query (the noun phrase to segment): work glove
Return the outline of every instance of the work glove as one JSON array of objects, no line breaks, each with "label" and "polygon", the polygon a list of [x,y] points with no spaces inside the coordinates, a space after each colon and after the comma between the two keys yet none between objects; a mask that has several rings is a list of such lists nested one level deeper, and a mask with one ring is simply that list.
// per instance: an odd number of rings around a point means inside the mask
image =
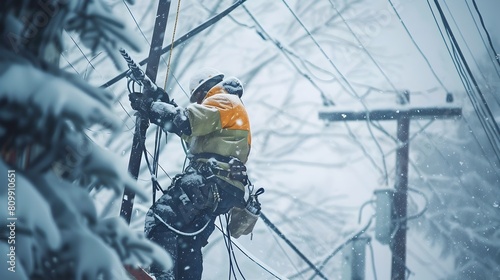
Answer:
[{"label": "work glove", "polygon": [[144,94],[137,92],[133,92],[129,94],[129,100],[132,108],[137,111],[145,115],[146,116],[148,116],[154,99]]},{"label": "work glove", "polygon": [[162,102],[155,102],[150,105],[150,114],[149,114],[151,122],[161,126],[169,122],[173,122],[172,121],[177,113],[178,115],[178,110],[172,105],[168,103]]},{"label": "work glove", "polygon": [[175,133],[180,136],[181,134],[190,135],[191,133],[191,129],[189,120],[186,109],[179,107],[177,107],[169,103],[161,102],[153,102],[149,113],[149,117],[151,122],[160,126],[163,130],[167,132],[171,132]]}]

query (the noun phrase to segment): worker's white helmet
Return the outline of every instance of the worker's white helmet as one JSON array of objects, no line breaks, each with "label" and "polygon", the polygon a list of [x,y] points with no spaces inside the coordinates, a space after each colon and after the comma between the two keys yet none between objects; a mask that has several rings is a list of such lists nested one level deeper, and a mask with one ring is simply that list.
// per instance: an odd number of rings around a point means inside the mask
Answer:
[{"label": "worker's white helmet", "polygon": [[189,83],[190,95],[191,93],[190,100],[192,102],[196,102],[201,101],[209,90],[216,84],[222,81],[224,77],[224,74],[217,70],[213,68],[205,67],[207,68],[203,68],[198,72],[192,76]]}]

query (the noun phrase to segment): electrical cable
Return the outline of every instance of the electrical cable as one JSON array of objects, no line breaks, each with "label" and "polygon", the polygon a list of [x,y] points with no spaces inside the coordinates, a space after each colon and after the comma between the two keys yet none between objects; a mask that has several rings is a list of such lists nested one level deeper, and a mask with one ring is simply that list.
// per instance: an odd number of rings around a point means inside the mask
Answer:
[{"label": "electrical cable", "polygon": [[324,279],[328,278],[322,273],[320,269],[313,264],[292,242],[264,215],[261,211],[260,217],[268,227],[269,227],[286,243],[290,246],[299,257],[309,265],[309,267],[315,271],[315,275],[317,275]]},{"label": "electrical cable", "polygon": [[[416,193],[423,197],[425,201],[425,204],[422,210],[416,214],[411,216],[403,217],[405,218],[395,219],[394,222],[398,223],[405,222],[411,220],[416,219],[420,217],[427,211],[428,207],[429,201],[426,195],[422,192],[416,189],[412,188],[408,188],[408,190]],[[397,230],[394,231],[394,232],[395,233]]]},{"label": "electrical cable", "polygon": [[[372,222],[374,216],[371,216],[367,224],[359,231],[345,241],[332,251],[321,263],[318,267],[318,270],[320,270],[326,265],[329,260],[339,252],[348,244],[358,237],[366,232],[370,226]],[[315,274],[311,276],[310,280],[312,280],[317,274],[316,272]]]},{"label": "electrical cable", "polygon": [[[137,21],[134,15],[126,1],[127,0],[122,0],[138,29],[142,35],[148,46],[151,46],[151,44]],[[168,64],[163,57],[164,56],[160,56],[160,58],[166,66],[167,68],[167,75],[169,74],[170,62],[172,51],[174,45],[174,41],[169,45],[171,46]],[[179,87],[186,96],[189,97],[187,93],[178,80],[174,74],[172,74],[172,76],[178,85]],[[178,17],[180,5],[180,0],[179,0],[177,10],[176,20],[174,28],[172,41],[175,35]],[[166,90],[167,79],[165,79],[164,91],[165,90]],[[143,65],[142,63],[139,65]]]},{"label": "electrical cable", "polygon": [[[220,13],[204,22],[177,39],[174,43],[178,46],[185,41],[193,37],[221,19],[247,0],[237,0],[237,1]],[[124,71],[99,87],[106,88],[114,84],[123,78],[127,75],[127,71]],[[161,54],[165,53],[170,49],[170,44],[161,49]],[[145,65],[148,59],[146,58],[139,62],[139,66]]]},{"label": "electrical cable", "polygon": [[153,164],[151,164],[147,155],[147,152],[144,139],[140,139],[141,143],[140,143],[145,160],[147,164],[148,169],[150,173],[152,183],[152,187],[153,191],[152,190],[153,198],[153,203],[155,202],[155,198],[156,190],[161,190],[164,194],[164,191],[159,184],[157,180],[157,176],[155,172],[155,163],[157,167],[157,165],[155,157],[155,155],[153,155]]},{"label": "electrical cable", "polygon": [[[152,176],[154,175],[155,178],[157,178],[158,172],[159,152],[160,154],[161,138],[162,134],[160,128],[159,130],[159,126],[157,126],[156,131],[154,148],[153,157]],[[154,186],[153,185],[152,198],[152,202],[153,204],[156,200],[156,191]],[[145,141],[143,140],[144,149],[145,147]]]},{"label": "electrical cable", "polygon": [[91,64],[91,66],[95,71],[96,69],[92,63],[89,59],[85,54],[83,51],[72,36],[67,32],[65,32],[71,39],[73,42],[77,47],[80,52],[84,57],[87,61],[90,66]]},{"label": "electrical cable", "polygon": [[[299,271],[299,270],[295,264],[291,259],[289,255],[290,254],[287,254],[284,248],[279,241],[275,235],[271,233],[273,232],[271,230],[269,227],[267,228],[271,235],[275,241],[275,242],[281,250],[289,262],[292,266],[297,272],[297,274],[302,275]],[[302,278],[304,278],[303,276]]]},{"label": "electrical cable", "polygon": [[150,45],[150,43],[142,29],[141,27],[140,29],[140,25],[136,19],[129,6],[126,0],[122,0],[123,3],[131,16],[139,31],[142,35],[146,42]]},{"label": "electrical cable", "polygon": [[[223,232],[223,241],[224,241],[228,256],[229,268],[229,272],[228,270],[229,276],[228,274],[228,279],[231,280],[233,274],[236,278],[234,271],[233,265],[232,263],[233,261],[230,246],[230,236],[228,232],[227,231],[227,226],[226,228],[226,233]],[[225,229],[224,228],[222,225],[222,220],[219,214],[219,217],[218,217],[221,228],[221,229]]]},{"label": "electrical cable", "polygon": [[[427,0],[427,3],[435,22],[436,26],[437,26],[442,38],[445,45],[458,73],[465,90],[473,106],[475,112],[478,116],[480,123],[487,135],[488,140],[492,146],[495,151],[495,146],[492,142],[492,140],[488,131],[490,131],[486,125],[484,118],[487,118],[481,116],[482,110],[476,100],[474,96],[470,94],[473,92],[472,86],[465,75],[464,71],[461,65],[458,64],[458,58],[456,54],[455,50],[451,51],[447,43],[440,26],[434,13],[434,11],[429,1]],[[483,150],[482,145],[477,137],[472,133],[476,141]],[[449,34],[447,34],[450,40],[451,42],[451,38]],[[496,165],[491,163],[494,170],[496,168],[492,165]],[[491,157],[485,157],[489,159]]]},{"label": "electrical cable", "polygon": [[[277,279],[286,279],[286,277],[284,277],[273,271],[269,268],[268,268],[263,264],[254,256],[250,255],[250,253],[238,245],[235,241],[231,239],[231,243],[242,253],[250,260],[257,265],[262,269]],[[224,235],[226,235],[226,233],[217,225],[215,225],[220,232]]]},{"label": "electrical cable", "polygon": [[396,88],[385,72],[375,60],[372,55],[368,51],[362,42],[350,26],[332,1],[333,0],[329,0],[329,1],[333,8],[337,13],[340,18],[344,23],[350,32],[367,55],[381,73],[384,77],[390,86],[394,91],[395,92],[401,94]]},{"label": "electrical cable", "polygon": [[407,27],[396,8],[391,0],[388,0],[391,6],[399,20],[409,37],[426,63],[435,78],[446,92],[450,92],[449,91],[440,78],[439,78],[431,64],[426,56],[418,45],[413,37]]},{"label": "electrical cable", "polygon": [[465,84],[464,79],[461,74],[460,66],[456,63],[459,63],[454,59],[454,56],[443,33],[443,31],[438,21],[434,11],[429,1],[430,0],[426,0],[427,4],[432,15],[435,23],[448,53],[456,69],[458,74],[461,81],[464,85],[464,87],[467,91],[467,88]]},{"label": "electrical cable", "polygon": [[[312,80],[310,76],[302,72],[300,68],[290,57],[289,54],[294,53],[290,51],[285,52],[286,48],[277,40],[271,37],[270,35],[263,27],[248,9],[243,5],[242,7],[259,29],[258,31],[256,28],[256,31],[264,41],[265,40],[269,39],[280,51],[285,57],[292,65],[299,74],[301,75],[312,84],[312,86],[316,88],[320,94],[324,105],[327,106],[336,104],[329,98],[328,98],[321,88]],[[297,58],[299,56],[294,54],[293,56]]]},{"label": "electrical cable", "polygon": [[281,0],[294,17],[296,21],[300,24],[307,34],[311,39],[320,51],[321,53],[340,76],[344,82],[345,84],[340,83],[343,88],[348,92],[351,91],[352,94],[359,98],[359,96],[356,91],[350,83],[346,78],[340,71],[335,64],[327,54],[312,34],[299,18],[296,14],[291,8],[285,0]]},{"label": "electrical cable", "polygon": [[[366,105],[359,95],[353,87],[352,85],[347,79],[340,71],[335,64],[326,53],[312,34],[303,23],[294,11],[290,7],[285,0],[281,0],[292,14],[296,20],[303,28],[314,43],[323,55],[340,76],[347,86],[352,92],[360,101],[360,102],[366,111],[370,111]],[[384,154],[382,149],[380,145],[374,135],[371,129],[370,124],[371,121],[369,115],[368,115],[366,119],[368,126],[369,131],[379,151],[382,155],[383,166],[384,168],[385,176],[384,176],[386,184],[388,184],[388,177]],[[383,71],[382,72],[387,79],[388,83],[393,87],[397,94],[401,94],[395,88],[392,83],[388,78]],[[350,30],[357,39],[357,36],[353,33],[351,29]],[[336,9],[339,13],[340,16],[340,12]],[[378,64],[374,61],[377,66]]]},{"label": "electrical cable", "polygon": [[[315,64],[309,60],[305,59],[294,52],[280,43],[277,39],[271,37],[268,32],[265,31],[260,24],[258,24],[261,30],[259,30],[254,26],[249,25],[239,21],[229,14],[228,16],[231,20],[238,25],[250,29],[254,30],[265,42],[269,39],[277,46],[280,51],[285,52],[297,59],[304,68],[314,77],[318,80],[326,82],[330,82],[336,79],[334,74],[318,65]],[[329,75],[332,79],[326,79],[318,77],[315,73],[308,68],[312,67],[325,74]],[[299,74],[304,75],[303,73],[299,72]],[[259,22],[255,18],[254,22],[255,21]],[[308,79],[310,77],[305,77]]]},{"label": "electrical cable", "polygon": [[476,0],[472,0],[473,5],[479,17],[481,25],[484,31],[487,36],[488,41],[496,61],[499,65],[500,67],[500,53],[498,53],[495,49],[490,35],[486,27],[482,16],[477,5]]},{"label": "electrical cable", "polygon": [[[96,72],[97,70],[85,54],[79,45],[73,38],[70,34],[66,32],[66,33],[71,39],[75,45],[77,47],[88,62],[94,69]],[[132,117],[127,111],[119,99],[118,101],[117,99],[118,103],[130,119],[134,119]],[[162,170],[167,177],[171,179],[171,177],[166,171],[159,163],[158,165]],[[130,92],[130,86],[131,82],[129,80],[127,83],[127,87]],[[135,91],[135,85],[136,84],[132,83],[132,91]],[[146,149],[147,153],[153,156],[150,152]],[[130,131],[132,134],[131,129],[134,129],[132,128],[131,128],[126,131]],[[93,58],[94,59],[97,55]],[[141,32],[142,34],[142,29]],[[161,191],[161,186],[160,189]]]},{"label": "electrical cable", "polygon": [[[437,7],[446,31],[449,35],[453,45],[468,75],[468,77],[474,86],[475,91],[471,91],[467,91],[470,101],[476,100],[475,92],[478,94],[481,102],[477,101],[478,105],[473,101],[474,108],[484,128],[497,159],[500,163],[500,129],[498,126],[486,100],[464,56],[458,44],[446,18],[442,10],[438,0],[434,0],[436,7]],[[483,116],[483,109],[486,116]]]},{"label": "electrical cable", "polygon": [[[478,32],[485,48],[488,54],[490,54],[488,50],[488,47],[485,40],[483,35],[480,30],[477,22],[476,19],[473,14],[469,4],[468,1],[469,0],[464,0],[465,2],[472,19],[473,19],[476,29]],[[500,77],[500,73],[495,63],[491,58],[490,60],[492,63],[496,73],[497,73],[498,77]]]},{"label": "electrical cable", "polygon": [[364,208],[365,207],[370,204],[371,204],[375,202],[375,200],[369,200],[365,202],[360,206],[360,208],[358,214],[358,225],[361,221],[362,215],[362,212]]},{"label": "electrical cable", "polygon": [[[234,252],[234,250],[232,246],[233,244],[231,237],[229,229],[229,214],[225,214],[226,224],[226,237],[228,238],[229,242],[229,247],[231,255],[234,260],[234,264],[235,264],[238,271],[240,275],[243,279],[244,280],[246,279],[243,274],[240,268]],[[234,271],[234,267],[233,270],[233,275],[234,275],[236,279],[236,276]]]},{"label": "electrical cable", "polygon": [[[485,83],[487,88],[492,88],[489,84],[488,80],[483,72],[480,67],[478,62],[477,61],[474,56],[474,54],[471,50],[458,24],[455,19],[455,18],[451,12],[451,10],[446,2],[444,2],[444,4],[448,11],[450,15],[452,20],[456,27],[468,51],[469,51],[470,55],[479,71],[479,73],[483,79]],[[500,106],[500,101],[496,94],[492,94],[493,97],[497,104],[498,105]]]},{"label": "electrical cable", "polygon": [[424,193],[413,188],[408,188],[408,190],[412,191],[420,195],[424,198],[425,202],[424,208],[421,211],[414,215],[410,216],[406,218],[407,221],[419,218],[420,217],[427,211],[429,203],[429,201],[427,197]]},{"label": "electrical cable", "polygon": [[81,75],[80,74],[73,65],[67,58],[64,54],[65,53],[61,52],[61,55],[65,60],[76,73],[77,75]]}]

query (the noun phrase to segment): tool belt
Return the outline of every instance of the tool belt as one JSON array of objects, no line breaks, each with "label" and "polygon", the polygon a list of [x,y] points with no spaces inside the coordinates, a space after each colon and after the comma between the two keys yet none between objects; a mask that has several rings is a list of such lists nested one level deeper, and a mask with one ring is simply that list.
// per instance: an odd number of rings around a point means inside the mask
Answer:
[{"label": "tool belt", "polygon": [[219,205],[220,199],[220,194],[217,185],[205,179],[203,175],[192,171],[175,176],[170,187],[164,193],[150,208],[146,215],[145,224],[145,230],[146,236],[159,224],[163,224],[168,228],[178,234],[189,236],[195,235],[202,231],[208,224],[212,215]]},{"label": "tool belt", "polygon": [[[196,155],[192,158],[189,166],[197,170],[202,174],[208,179],[214,176],[219,176],[223,177],[240,182],[245,186],[248,184],[248,179],[246,165],[238,159],[234,157],[227,157],[215,154],[206,153]],[[219,163],[222,163],[228,168],[226,169],[220,166]]]}]

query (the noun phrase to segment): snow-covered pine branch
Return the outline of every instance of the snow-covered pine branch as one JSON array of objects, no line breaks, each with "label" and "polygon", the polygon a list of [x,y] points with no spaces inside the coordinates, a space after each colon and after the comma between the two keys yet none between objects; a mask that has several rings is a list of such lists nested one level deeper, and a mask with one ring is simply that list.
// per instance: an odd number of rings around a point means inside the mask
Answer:
[{"label": "snow-covered pine branch", "polygon": [[[15,254],[12,270],[0,270],[0,279],[127,279],[122,265],[146,266],[153,262],[171,266],[170,257],[162,249],[131,230],[119,217],[100,220],[88,191],[89,185],[112,189],[118,197],[126,187],[134,190],[141,199],[144,195],[119,161],[118,157],[90,140],[85,133],[85,129],[91,126],[99,125],[114,132],[120,123],[112,111],[113,94],[91,86],[80,78],[59,69],[58,60],[62,44],[60,35],[64,28],[80,35],[82,42],[94,51],[105,49],[111,57],[119,53],[114,51],[119,45],[138,50],[133,34],[102,0],[84,1],[53,0],[49,1],[3,1],[0,5],[1,36],[6,39],[0,43],[0,138],[1,151],[0,170],[3,179],[8,170],[15,170],[15,188],[9,192],[6,188],[0,188],[0,201],[7,201],[15,192],[15,212],[0,211],[0,216],[4,221],[11,217],[17,218],[14,232],[3,226],[0,232],[0,251],[3,256],[14,250]],[[15,244],[7,239],[15,233]]]}]

